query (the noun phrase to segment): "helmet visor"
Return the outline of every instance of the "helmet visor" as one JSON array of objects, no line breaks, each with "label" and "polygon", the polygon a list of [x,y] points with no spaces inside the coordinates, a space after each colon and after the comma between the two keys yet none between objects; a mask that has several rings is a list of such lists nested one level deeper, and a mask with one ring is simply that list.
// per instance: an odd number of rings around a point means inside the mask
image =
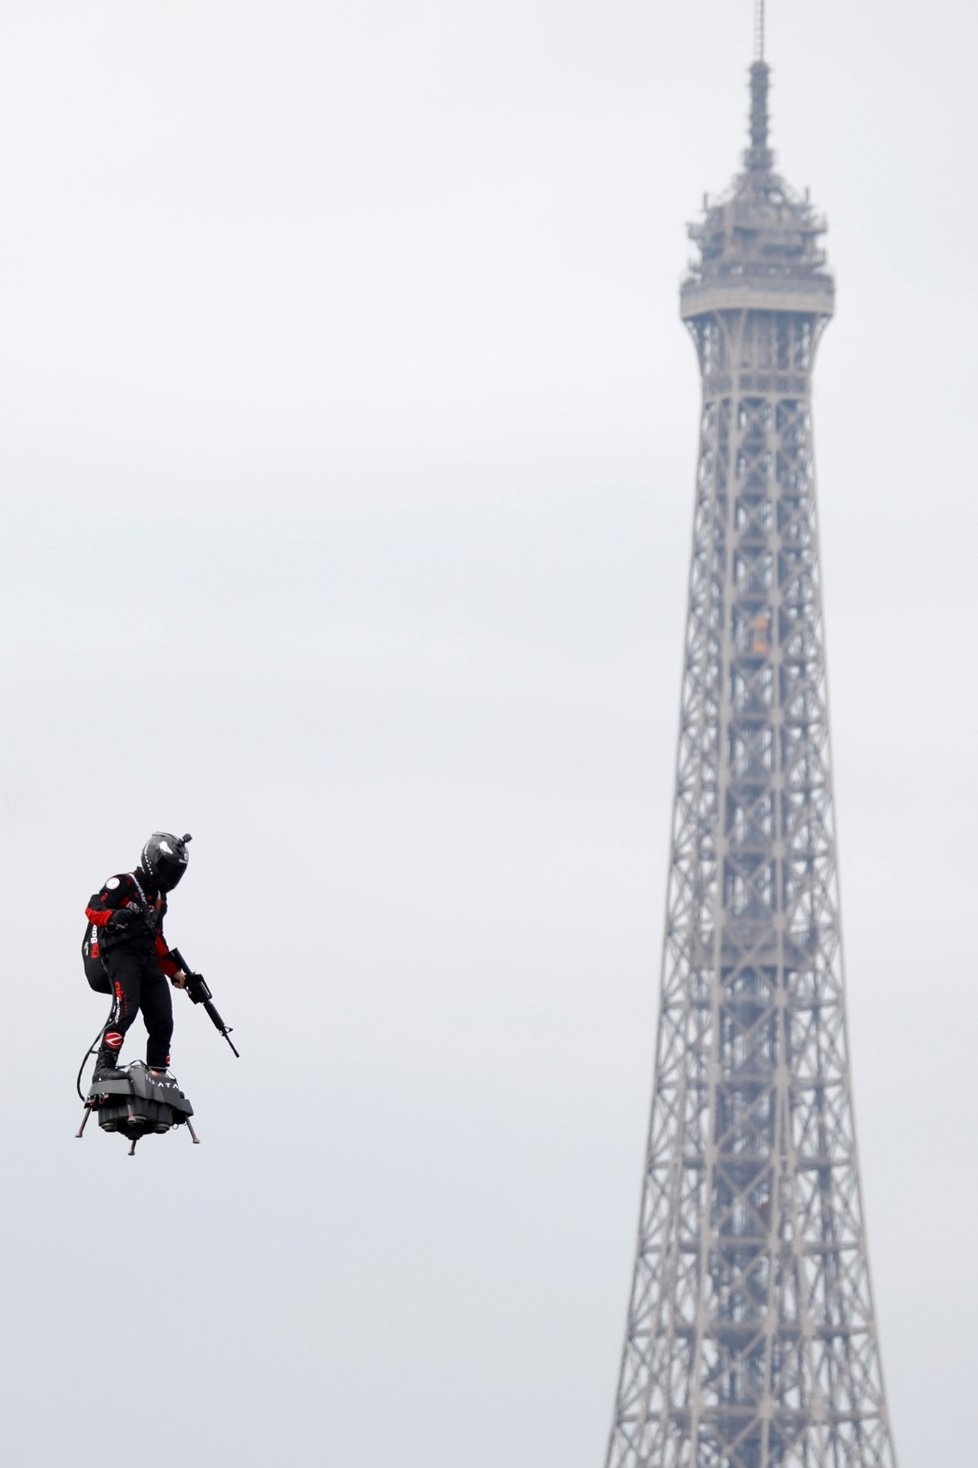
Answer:
[{"label": "helmet visor", "polygon": [[178,885],[186,869],[187,861],[186,855],[182,863],[169,858],[163,857],[158,861],[156,874],[159,887],[163,892],[170,892]]}]

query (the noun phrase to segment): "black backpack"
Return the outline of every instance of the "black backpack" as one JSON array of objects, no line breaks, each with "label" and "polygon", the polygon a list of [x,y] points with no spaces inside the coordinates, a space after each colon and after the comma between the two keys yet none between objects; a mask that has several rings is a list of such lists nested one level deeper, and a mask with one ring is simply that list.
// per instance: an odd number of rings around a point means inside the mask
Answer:
[{"label": "black backpack", "polygon": [[99,929],[93,924],[87,923],[81,949],[85,976],[91,988],[97,992],[108,994],[113,991],[101,958],[98,953],[98,943]]}]

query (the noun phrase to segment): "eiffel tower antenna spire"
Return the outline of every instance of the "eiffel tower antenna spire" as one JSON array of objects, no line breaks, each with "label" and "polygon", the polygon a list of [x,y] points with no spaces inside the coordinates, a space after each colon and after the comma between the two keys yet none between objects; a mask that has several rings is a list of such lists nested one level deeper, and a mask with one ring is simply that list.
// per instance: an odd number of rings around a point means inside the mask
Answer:
[{"label": "eiffel tower antenna spire", "polygon": [[755,0],[754,47],[754,59],[750,68],[750,142],[745,161],[752,171],[761,173],[770,172],[775,157],[768,147],[770,68],[764,57],[765,47],[765,0]]}]

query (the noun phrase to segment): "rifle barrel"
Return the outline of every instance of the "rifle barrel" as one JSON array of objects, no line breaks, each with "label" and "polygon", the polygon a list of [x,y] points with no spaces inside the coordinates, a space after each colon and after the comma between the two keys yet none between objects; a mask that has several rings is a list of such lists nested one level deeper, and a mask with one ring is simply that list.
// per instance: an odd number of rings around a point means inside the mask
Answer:
[{"label": "rifle barrel", "polygon": [[203,1000],[205,1010],[213,1023],[227,1041],[235,1055],[240,1058],[239,1053],[230,1038],[230,1027],[226,1026],[216,1008],[210,1000]]}]

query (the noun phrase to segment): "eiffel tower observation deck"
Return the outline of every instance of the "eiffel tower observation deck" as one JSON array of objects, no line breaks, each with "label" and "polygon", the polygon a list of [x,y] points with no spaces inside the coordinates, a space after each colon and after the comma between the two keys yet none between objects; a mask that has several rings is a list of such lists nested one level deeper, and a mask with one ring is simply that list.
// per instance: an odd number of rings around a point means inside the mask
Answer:
[{"label": "eiffel tower observation deck", "polygon": [[689,231],[699,253],[681,289],[681,313],[696,346],[703,383],[695,509],[653,1101],[634,1275],[606,1468],[895,1468],[870,1282],[852,1107],[837,873],[810,399],[816,344],[833,313],[834,287],[821,246],[825,223],[777,174],[768,141],[769,70],[760,44],[750,71],[750,130],[741,173]]}]

